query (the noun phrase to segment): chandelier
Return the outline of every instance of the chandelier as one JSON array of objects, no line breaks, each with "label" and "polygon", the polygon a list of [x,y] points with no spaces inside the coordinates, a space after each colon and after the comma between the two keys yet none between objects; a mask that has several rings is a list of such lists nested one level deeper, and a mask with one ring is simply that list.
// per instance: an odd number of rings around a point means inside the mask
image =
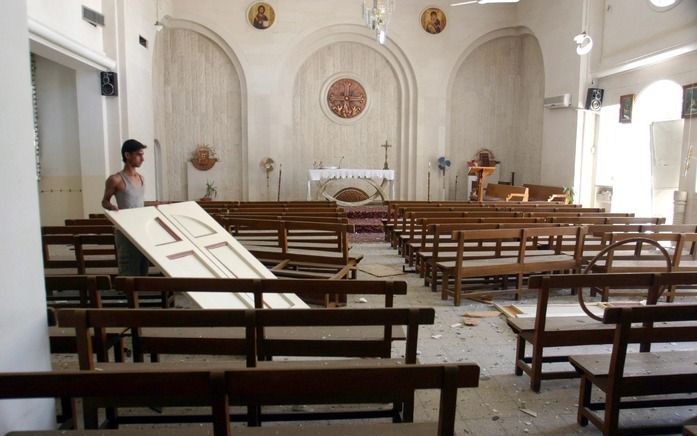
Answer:
[{"label": "chandelier", "polygon": [[376,32],[376,39],[379,44],[385,44],[387,35],[387,29],[391,16],[394,11],[395,0],[363,0],[363,17],[367,26]]}]

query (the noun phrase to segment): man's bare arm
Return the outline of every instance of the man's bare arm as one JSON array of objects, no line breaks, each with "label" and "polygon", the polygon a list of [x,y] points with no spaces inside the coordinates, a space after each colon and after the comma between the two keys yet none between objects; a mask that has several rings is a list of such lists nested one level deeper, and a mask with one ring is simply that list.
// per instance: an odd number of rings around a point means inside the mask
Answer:
[{"label": "man's bare arm", "polygon": [[101,204],[103,208],[108,210],[117,211],[118,207],[111,203],[111,197],[116,193],[119,183],[118,178],[113,175],[106,180],[105,185],[105,189],[103,198]]}]

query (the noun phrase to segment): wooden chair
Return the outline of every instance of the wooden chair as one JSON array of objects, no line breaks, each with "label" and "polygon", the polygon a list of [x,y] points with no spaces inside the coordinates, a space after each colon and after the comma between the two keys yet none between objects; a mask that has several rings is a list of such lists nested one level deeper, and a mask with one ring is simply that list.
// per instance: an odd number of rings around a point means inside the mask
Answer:
[{"label": "wooden chair", "polygon": [[[572,355],[569,359],[582,377],[579,396],[578,423],[585,427],[590,420],[606,436],[618,434],[640,434],[672,432],[679,433],[683,425],[647,425],[630,428],[619,428],[619,416],[622,409],[684,406],[697,404],[697,399],[692,395],[678,397],[674,394],[689,394],[697,392],[697,367],[695,359],[696,351],[676,351],[628,353],[627,348],[637,328],[644,331],[644,340],[652,342],[697,341],[697,328],[693,325],[680,325],[686,321],[697,321],[697,305],[666,305],[666,306],[611,308],[606,309],[602,324],[615,324],[612,355]],[[594,385],[606,395],[603,403],[591,402],[591,391]],[[671,325],[669,332],[663,327],[656,327],[655,323]],[[636,323],[641,323],[642,327],[632,327]],[[656,398],[657,394],[670,397]],[[650,397],[644,400],[637,397]],[[634,399],[622,400],[629,397]]]}]

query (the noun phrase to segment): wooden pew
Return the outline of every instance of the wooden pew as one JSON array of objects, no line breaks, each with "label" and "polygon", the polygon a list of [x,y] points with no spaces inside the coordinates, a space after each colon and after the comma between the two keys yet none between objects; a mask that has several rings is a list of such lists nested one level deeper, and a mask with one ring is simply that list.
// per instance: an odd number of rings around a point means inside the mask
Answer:
[{"label": "wooden pew", "polygon": [[509,201],[513,200],[526,202],[529,198],[529,192],[528,188],[521,186],[515,186],[489,183],[486,187],[484,197],[484,201]]},{"label": "wooden pew", "polygon": [[399,241],[405,237],[401,236],[408,233],[413,233],[413,229],[420,218],[474,218],[472,217],[500,219],[502,223],[505,219],[516,218],[538,219],[542,221],[549,221],[553,218],[584,218],[588,217],[599,218],[617,217],[622,218],[633,214],[612,214],[603,212],[599,212],[594,209],[590,209],[574,208],[573,212],[555,207],[553,208],[539,208],[531,210],[512,209],[500,210],[500,208],[461,209],[419,210],[413,210],[405,211],[397,226],[391,230],[392,243],[393,247],[399,248]]},{"label": "wooden pew", "polygon": [[116,267],[116,255],[113,243],[114,233],[114,226],[80,226],[45,226],[41,228],[44,265],[46,272],[52,274],[86,274],[88,269],[96,268],[95,272],[113,272]]},{"label": "wooden pew", "polygon": [[[384,307],[394,307],[394,296],[407,294],[407,283],[402,281],[395,282],[378,280],[326,281],[303,279],[200,279],[149,277],[122,277],[115,280],[114,287],[128,296],[130,307],[140,308],[140,295],[165,289],[171,292],[200,292],[223,293],[229,292],[248,293],[247,300],[250,308],[262,309],[266,307],[264,300],[265,295],[292,293],[300,294],[312,300],[325,302],[325,307],[335,306],[337,301],[346,301],[350,295],[377,295],[384,296]],[[348,338],[355,337],[370,338],[382,338],[385,342],[384,350],[390,349],[392,341],[407,339],[404,330],[396,327],[391,329],[371,327],[340,328],[322,329],[307,328],[293,331],[280,331],[284,337],[302,339],[310,336],[320,338],[328,334],[335,338]],[[200,337],[200,332],[191,332],[188,337]],[[141,361],[143,353],[136,350],[135,356]],[[186,338],[187,332],[180,330],[178,336]],[[266,355],[266,359],[271,359],[274,355]],[[234,340],[239,336],[233,335]]]},{"label": "wooden pew", "polygon": [[[410,210],[417,207],[436,208],[463,207],[488,209],[494,207],[506,207],[512,209],[518,207],[534,208],[537,207],[550,207],[550,202],[494,202],[478,202],[460,201],[440,202],[418,201],[386,201],[387,211],[387,218],[383,219],[383,224],[386,237],[386,241],[390,241],[392,230],[396,227],[398,222],[402,216],[404,210]],[[571,209],[580,207],[580,205],[557,203],[559,202],[551,202],[556,207]]]},{"label": "wooden pew", "polygon": [[570,217],[566,217],[550,217],[546,220],[552,223],[565,223],[569,224],[582,225],[586,224],[591,225],[629,224],[665,224],[665,217],[620,217],[592,216]]},{"label": "wooden pew", "polygon": [[[515,275],[517,279],[516,286],[516,297],[520,298],[523,292],[522,285],[523,277],[525,273],[571,270],[576,270],[581,266],[583,241],[586,231],[585,227],[544,228],[537,228],[458,231],[453,232],[453,239],[457,240],[458,244],[455,261],[445,262],[439,262],[436,267],[443,273],[441,298],[446,301],[449,295],[453,295],[455,306],[460,305],[462,295],[461,284],[463,278],[474,277],[499,276]],[[516,257],[495,257],[488,259],[468,259],[463,255],[466,242],[494,241],[498,243],[513,240],[518,241]],[[531,255],[526,252],[528,240],[534,238],[542,239],[553,238],[555,243],[549,247],[555,253],[550,255]],[[575,236],[576,248],[572,254],[563,253],[561,249],[564,236]],[[450,277],[454,279],[452,289],[449,285]]]},{"label": "wooden pew", "polygon": [[[45,278],[45,283],[51,314],[55,313],[55,308],[77,307],[88,308],[102,308],[102,298],[101,293],[112,289],[110,278],[106,276],[51,276]],[[93,349],[99,362],[108,362],[108,350],[114,348],[114,361],[123,361],[123,353],[124,347],[123,338],[125,329],[101,329],[96,329],[92,337]],[[51,353],[77,353],[77,347],[75,339],[75,329],[59,325],[55,316],[49,316],[49,336]],[[71,298],[64,302],[61,300],[66,292],[72,293]]]},{"label": "wooden pew", "polygon": [[516,217],[500,219],[501,218],[488,218],[417,218],[414,233],[403,240],[401,252],[402,255],[410,266],[414,266],[420,252],[430,252],[435,240],[445,243],[450,240],[451,234],[445,233],[435,234],[433,226],[438,224],[451,225],[473,225],[477,224],[484,225],[513,224],[537,224],[544,223],[544,219],[540,218],[520,218]]},{"label": "wooden pew", "polygon": [[[132,371],[61,371],[0,373],[0,399],[37,398],[68,398],[73,400],[81,398],[85,401],[90,398],[106,406],[125,403],[147,404],[154,399],[166,399],[181,405],[200,406],[213,406],[213,418],[209,417],[209,422],[214,421],[215,434],[225,435],[229,434],[229,425],[224,384],[224,374],[202,369],[185,370],[164,372],[155,368],[142,368]],[[70,431],[65,429],[53,431],[19,431],[7,433],[13,435],[82,435],[111,434],[112,431]],[[152,430],[142,429],[128,434],[155,434],[162,435],[161,430]],[[197,432],[196,428],[186,429],[186,434],[214,434],[208,431]],[[78,414],[73,413],[74,422],[78,422]],[[113,430],[115,436],[122,433],[119,431]]]},{"label": "wooden pew", "polygon": [[[402,435],[406,436],[441,435],[454,435],[456,408],[457,388],[478,386],[479,367],[474,364],[454,365],[410,365],[393,368],[363,366],[356,368],[322,368],[312,372],[302,369],[244,370],[240,371],[254,376],[247,379],[228,377],[228,390],[233,398],[239,396],[257,405],[324,404],[377,402],[388,402],[398,400],[405,395],[420,389],[441,389],[438,410],[438,423],[402,423],[398,424],[380,423],[359,423],[331,425],[312,428],[308,426],[301,428],[272,427],[253,434],[266,435],[279,434],[290,435]],[[290,389],[283,388],[291,385]]]},{"label": "wooden pew", "polygon": [[[289,362],[269,362],[272,356],[336,357],[363,358],[360,362],[367,363],[369,357],[378,358],[382,365],[416,364],[419,324],[433,324],[435,315],[433,308],[407,309],[386,308],[382,309],[300,309],[196,310],[108,309],[93,310],[77,309],[63,309],[58,311],[58,317],[62,325],[76,328],[80,369],[105,371],[124,368],[124,364],[94,362],[88,337],[92,328],[129,327],[133,333],[134,359],[147,353],[159,356],[166,354],[206,354],[243,356],[244,360],[225,361],[225,365],[259,366],[290,365]],[[403,359],[391,359],[391,342],[383,336],[361,333],[361,328],[371,326],[389,334],[394,326],[406,326],[406,352]],[[402,401],[405,409],[400,417],[401,405],[395,404],[392,409],[380,412],[381,416],[390,416],[395,420],[404,419],[410,422],[413,418],[413,397],[405,396]],[[337,337],[322,334],[322,327],[360,328],[352,330],[354,334]],[[164,369],[187,367],[186,363],[172,362],[148,363],[134,363],[129,366],[136,368],[143,365],[156,365]],[[197,328],[196,334],[188,337],[178,335],[184,328]],[[97,425],[94,409],[89,415],[87,426]],[[325,366],[323,361],[304,362],[309,365]],[[208,363],[215,368],[221,362],[215,361]],[[372,410],[369,417],[379,413]],[[254,423],[262,418],[256,417]],[[162,332],[171,329],[169,333]]]},{"label": "wooden pew", "polygon": [[[561,274],[550,276],[532,276],[529,280],[529,289],[537,289],[537,310],[534,318],[508,318],[507,323],[517,337],[515,368],[515,374],[520,376],[524,373],[529,374],[531,390],[539,392],[542,380],[576,377],[576,371],[542,371],[545,363],[568,362],[568,356],[563,354],[551,356],[545,354],[545,348],[558,348],[612,343],[613,328],[594,320],[587,316],[549,317],[547,313],[552,291],[562,289],[578,289],[598,287],[602,288],[619,289],[633,288],[645,290],[648,297],[648,304],[655,304],[662,287],[697,283],[697,273],[642,273],[630,274],[614,273],[612,274]],[[636,330],[631,342],[637,343],[642,341],[644,332]],[[529,342],[531,349],[531,356],[526,356],[526,346]]]},{"label": "wooden pew", "polygon": [[[616,257],[613,250],[609,252],[602,258],[588,267],[592,271],[596,273],[627,272],[640,272],[697,271],[697,261],[694,256],[697,251],[697,233],[610,233],[608,244],[627,242],[627,246],[635,251],[633,256],[626,256]],[[659,244],[673,244],[668,259],[656,250],[648,253],[645,249],[646,242],[652,242]],[[676,294],[675,288],[671,288],[667,296],[668,301],[673,301]],[[602,289],[602,300],[606,302],[610,294],[610,290]],[[637,237],[641,240],[633,242]]]},{"label": "wooden pew", "polygon": [[[243,220],[245,226],[259,230],[273,230],[276,234],[277,247],[250,244],[246,244],[246,248],[263,263],[270,266],[273,273],[278,276],[301,278],[321,278],[334,280],[348,278],[355,279],[358,263],[362,260],[362,256],[351,256],[349,252],[348,233],[354,226],[348,224],[315,222]],[[224,227],[235,232],[236,226],[240,226],[242,221],[222,218],[221,222]],[[304,239],[300,235],[298,240],[293,240],[288,236],[293,234],[304,235],[319,235],[320,239]]]},{"label": "wooden pew", "polygon": [[[327,220],[318,218],[308,220],[267,217],[263,219],[257,218],[224,216],[219,218],[218,222],[240,242],[245,245],[257,247],[266,246],[282,248],[285,243],[286,249],[298,249],[342,252],[344,242],[342,235],[355,230],[353,225],[348,225],[348,219],[344,218]],[[334,226],[340,224],[341,227]],[[297,225],[289,223],[298,223]]]},{"label": "wooden pew", "polygon": [[[282,434],[287,435],[384,435],[421,436],[425,435],[454,436],[458,388],[478,387],[479,368],[476,364],[420,365],[396,367],[382,367],[366,364],[350,367],[311,368],[235,369],[216,371],[195,370],[175,372],[144,371],[132,372],[86,372],[0,373],[0,399],[54,397],[63,396],[99,398],[104,405],[116,406],[127,401],[141,404],[164,398],[176,398],[180,404],[210,406],[212,427],[197,426],[165,429],[170,435],[265,436]],[[240,427],[231,428],[228,410],[229,406],[238,404],[256,406],[268,405],[358,403],[372,401],[393,401],[408,392],[423,389],[439,389],[438,423],[354,423],[349,425],[309,426],[300,429],[296,426]],[[106,435],[135,434],[127,430],[79,431],[25,431],[11,432],[7,436]],[[164,434],[161,429],[138,429],[137,434],[147,436]]]},{"label": "wooden pew", "polygon": [[529,184],[523,184],[523,188],[524,187],[528,188],[529,192],[529,197],[528,197],[530,201],[559,201],[566,202],[566,195],[563,187]]},{"label": "wooden pew", "polygon": [[114,288],[126,295],[129,301],[129,307],[136,308],[141,307],[141,295],[145,293],[166,292],[170,293],[183,292],[223,292],[248,293],[247,300],[250,308],[261,309],[267,307],[264,303],[263,298],[265,294],[288,293],[303,293],[317,300],[325,300],[325,306],[329,306],[330,301],[336,298],[336,294],[343,295],[345,300],[347,295],[384,295],[384,307],[393,307],[395,295],[407,295],[407,283],[402,281],[366,280],[342,281],[321,281],[309,279],[236,279],[201,278],[130,277],[119,277],[114,280]]},{"label": "wooden pew", "polygon": [[[602,324],[615,325],[612,354],[576,355],[568,357],[571,363],[581,375],[581,381],[578,410],[578,423],[585,427],[590,420],[605,436],[619,434],[640,434],[672,432],[679,433],[682,429],[683,422],[676,425],[650,425],[654,422],[631,428],[619,428],[619,413],[623,409],[666,407],[697,405],[697,398],[693,395],[678,397],[674,394],[691,394],[697,391],[697,368],[695,357],[697,350],[679,351],[628,353],[627,347],[633,340],[636,330],[642,330],[646,341],[653,343],[662,342],[697,341],[697,328],[693,325],[682,325],[686,321],[697,321],[697,305],[669,305],[665,306],[612,308],[606,309]],[[594,385],[606,395],[603,403],[591,402],[591,391]],[[656,327],[656,323],[671,327]],[[642,327],[632,327],[637,323],[641,323]],[[657,394],[670,397],[656,398]]]},{"label": "wooden pew", "polygon": [[[510,223],[506,222],[495,224],[431,224],[428,231],[434,236],[433,243],[423,244],[424,248],[419,250],[417,257],[418,261],[416,266],[424,280],[424,286],[430,286],[432,291],[436,293],[439,274],[438,263],[454,261],[457,257],[458,242],[453,242],[451,238],[453,232],[458,231],[493,229],[509,229],[562,227],[564,225],[544,223]],[[512,257],[518,255],[519,244],[515,241],[500,241],[477,241],[463,245],[463,256],[470,260],[503,257]],[[549,250],[541,250],[538,245],[539,240],[533,239],[527,242],[526,251],[530,254],[550,254]]]}]

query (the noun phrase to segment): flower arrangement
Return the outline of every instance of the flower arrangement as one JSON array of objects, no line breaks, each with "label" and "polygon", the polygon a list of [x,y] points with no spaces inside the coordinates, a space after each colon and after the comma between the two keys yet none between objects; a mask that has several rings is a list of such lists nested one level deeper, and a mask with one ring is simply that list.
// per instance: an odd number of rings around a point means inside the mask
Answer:
[{"label": "flower arrangement", "polygon": [[204,199],[210,200],[216,197],[217,195],[217,189],[213,181],[206,181],[206,190],[205,194]]}]

